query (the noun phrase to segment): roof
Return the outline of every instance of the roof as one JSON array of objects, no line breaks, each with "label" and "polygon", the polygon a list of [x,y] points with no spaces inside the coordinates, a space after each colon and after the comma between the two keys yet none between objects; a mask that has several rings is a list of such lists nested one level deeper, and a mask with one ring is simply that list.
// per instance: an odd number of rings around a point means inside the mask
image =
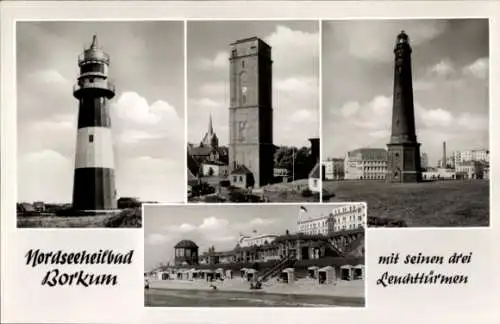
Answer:
[{"label": "roof", "polygon": [[263,44],[264,45],[267,47],[270,47],[270,45],[263,41],[263,40],[256,36],[251,37],[237,40],[229,45],[235,45],[249,42],[254,41],[258,41],[259,45]]},{"label": "roof", "polygon": [[387,152],[385,149],[381,148],[361,148],[348,152],[348,157],[352,157],[359,154],[360,155],[362,160],[387,160]]},{"label": "roof", "polygon": [[198,247],[193,241],[189,240],[181,240],[181,241],[177,243],[174,247],[175,248],[198,248]]},{"label": "roof", "polygon": [[226,163],[219,161],[205,161],[207,162],[202,162],[203,165],[212,165],[223,166],[227,166],[227,163]]},{"label": "roof", "polygon": [[192,156],[208,156],[212,152],[212,148],[207,146],[202,146],[204,147],[195,147],[191,148],[190,152]]},{"label": "roof", "polygon": [[309,178],[314,178],[319,179],[320,177],[320,166],[319,168],[320,163],[318,161],[309,174]]},{"label": "roof", "polygon": [[252,174],[252,171],[248,169],[245,165],[240,165],[232,171],[231,174]]}]

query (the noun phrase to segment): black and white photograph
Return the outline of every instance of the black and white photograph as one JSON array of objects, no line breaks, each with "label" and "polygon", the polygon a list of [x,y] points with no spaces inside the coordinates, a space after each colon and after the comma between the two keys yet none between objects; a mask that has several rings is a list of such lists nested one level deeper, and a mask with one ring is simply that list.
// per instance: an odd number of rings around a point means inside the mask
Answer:
[{"label": "black and white photograph", "polygon": [[322,73],[323,77],[322,128],[322,201],[365,201],[369,208],[368,227],[470,227],[489,226],[490,213],[489,86],[489,19],[426,19],[422,20],[377,20],[323,21]]},{"label": "black and white photograph", "polygon": [[144,204],[144,306],[155,307],[365,307],[365,247],[366,203],[331,204],[270,204],[160,205]]},{"label": "black and white photograph", "polygon": [[184,23],[180,21],[163,22],[133,21],[106,22],[92,21],[20,21],[16,25],[17,53],[17,138],[18,142],[17,163],[17,227],[142,227],[141,202],[183,202],[185,181],[184,74]]},{"label": "black and white photograph", "polygon": [[188,163],[188,202],[320,202],[320,196],[319,81],[319,21],[189,21],[187,27],[188,100],[187,108],[188,126]]}]

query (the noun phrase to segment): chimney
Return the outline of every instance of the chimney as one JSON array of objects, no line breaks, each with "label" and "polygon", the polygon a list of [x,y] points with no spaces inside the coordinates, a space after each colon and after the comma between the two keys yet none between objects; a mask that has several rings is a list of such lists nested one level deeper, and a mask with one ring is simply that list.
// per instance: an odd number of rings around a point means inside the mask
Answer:
[{"label": "chimney", "polygon": [[446,149],[446,143],[444,140],[443,145],[443,149],[442,166],[444,168],[446,168],[447,164]]}]

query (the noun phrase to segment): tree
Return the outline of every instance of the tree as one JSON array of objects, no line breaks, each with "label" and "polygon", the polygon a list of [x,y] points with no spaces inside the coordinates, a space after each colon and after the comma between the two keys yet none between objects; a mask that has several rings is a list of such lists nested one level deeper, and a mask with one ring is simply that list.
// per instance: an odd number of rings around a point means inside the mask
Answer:
[{"label": "tree", "polygon": [[304,147],[299,148],[293,147],[282,146],[277,148],[274,156],[275,166],[277,168],[284,168],[288,170],[290,175],[294,174],[294,179],[300,179],[307,178],[315,163],[311,159],[311,152],[310,148]]}]

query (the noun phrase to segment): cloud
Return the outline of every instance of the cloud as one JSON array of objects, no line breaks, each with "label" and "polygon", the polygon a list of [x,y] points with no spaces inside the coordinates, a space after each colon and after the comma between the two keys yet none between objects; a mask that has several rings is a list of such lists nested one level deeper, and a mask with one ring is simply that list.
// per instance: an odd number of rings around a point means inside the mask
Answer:
[{"label": "cloud", "polygon": [[470,75],[476,78],[481,79],[486,79],[488,78],[489,66],[489,59],[487,58],[480,58],[475,61],[469,65],[463,68],[463,73],[466,75]]},{"label": "cloud", "polygon": [[303,123],[308,121],[314,118],[313,114],[308,110],[303,109],[295,111],[290,117],[290,120],[295,123]]},{"label": "cloud", "polygon": [[212,230],[210,231],[217,230],[226,228],[230,224],[229,223],[226,219],[222,219],[214,217],[210,217],[204,219],[202,224],[199,226],[200,230]]},{"label": "cloud", "polygon": [[[396,37],[402,29],[409,35],[411,44],[414,47],[431,40],[439,36],[445,31],[447,24],[446,22],[431,20],[422,21],[416,20],[395,21],[391,20],[383,21],[368,21],[340,21],[328,23],[328,28],[334,30],[336,44],[334,46],[347,49],[343,55],[351,55],[364,60],[375,60],[381,62],[388,62],[393,60],[393,56],[392,49],[396,41]],[[375,37],[370,37],[366,35],[378,35]]]},{"label": "cloud", "polygon": [[318,90],[318,85],[316,79],[311,77],[291,77],[284,79],[279,79],[275,81],[275,86],[277,91],[281,91],[288,92],[296,94],[317,94]]},{"label": "cloud", "polygon": [[173,225],[168,227],[168,231],[172,232],[176,232],[185,233],[193,231],[197,229],[197,227],[191,224],[185,223],[184,223],[180,225]]},{"label": "cloud", "polygon": [[344,117],[348,117],[356,113],[360,108],[360,106],[358,102],[351,101],[344,104],[344,105],[341,109],[341,113]]},{"label": "cloud", "polygon": [[428,127],[446,127],[450,126],[454,122],[454,118],[450,112],[446,110],[440,108],[434,109],[426,109],[420,106],[416,106],[416,112],[417,118],[420,118],[424,125]]},{"label": "cloud", "polygon": [[275,223],[277,221],[274,219],[267,219],[259,218],[260,217],[253,219],[249,222],[251,226],[252,225],[267,225]]},{"label": "cloud", "polygon": [[228,89],[229,85],[224,82],[209,82],[202,84],[200,87],[200,92],[204,95],[210,96],[213,97],[215,96],[220,97],[225,97],[228,92]]},{"label": "cloud", "polygon": [[[385,148],[390,136],[392,119],[392,97],[376,96],[366,103],[348,102],[341,107],[333,110],[332,122],[326,125],[327,148],[335,147],[336,156],[343,156],[348,151],[363,147],[374,147]],[[489,119],[487,114],[472,113],[466,112],[454,113],[450,110],[443,108],[426,107],[415,101],[415,120],[418,140],[422,145],[422,151],[427,152],[432,157],[439,156],[441,141],[447,141],[454,150],[463,149],[477,145],[488,138],[488,125]],[[342,137],[348,137],[349,141],[338,141]],[[327,157],[331,157],[330,153],[326,153]],[[330,138],[338,138],[334,141]]]},{"label": "cloud", "polygon": [[430,68],[430,72],[435,74],[441,77],[445,77],[451,75],[455,72],[455,70],[451,61],[446,59],[441,61]]},{"label": "cloud", "polygon": [[38,84],[38,83],[47,85],[48,86],[57,86],[61,87],[67,86],[71,86],[71,81],[62,76],[57,70],[49,69],[47,70],[39,70],[32,73],[28,75],[28,79],[32,82]]},{"label": "cloud", "polygon": [[31,201],[40,201],[62,203],[71,203],[74,166],[72,159],[68,158],[53,150],[44,149],[42,150],[21,155],[18,159],[18,199],[21,201],[33,202]]},{"label": "cloud", "polygon": [[200,109],[204,109],[202,108],[208,109],[221,107],[222,105],[221,103],[208,98],[195,99],[193,98],[194,99],[189,99],[190,107],[192,107],[194,106]]},{"label": "cloud", "polygon": [[278,25],[273,33],[265,37],[265,41],[272,46],[273,68],[276,75],[282,76],[280,77],[297,75],[303,72],[311,72],[311,66],[317,65],[319,48],[319,36],[318,32],[311,33],[293,29],[282,25]]},{"label": "cloud", "polygon": [[227,68],[228,64],[229,57],[229,53],[226,51],[220,51],[213,57],[209,59],[205,58],[200,59],[198,63],[198,67],[203,70],[220,69],[222,69]]},{"label": "cloud", "polygon": [[175,108],[168,103],[164,101],[159,100],[150,105],[145,98],[134,92],[123,92],[117,101],[112,104],[112,108],[120,119],[139,124],[156,124],[163,120],[169,120],[173,119],[177,121],[178,117]]},{"label": "cloud", "polygon": [[[126,156],[118,150],[118,155],[115,168],[117,192],[120,197],[137,197],[144,201],[173,202],[182,202],[184,199],[184,192],[183,187],[178,185],[185,182],[184,160],[177,157],[183,152],[183,146],[181,142],[177,147],[166,147],[163,151],[165,156],[160,158],[153,158],[149,156]],[[158,144],[152,146],[159,150]]]},{"label": "cloud", "polygon": [[151,233],[153,234],[149,234],[146,239],[146,243],[150,245],[163,245],[172,240],[168,236],[156,233]]},{"label": "cloud", "polygon": [[488,130],[489,126],[489,120],[488,116],[484,116],[475,114],[468,113],[464,113],[458,117],[457,120],[457,125],[464,128],[464,129],[472,131],[483,131]]}]

